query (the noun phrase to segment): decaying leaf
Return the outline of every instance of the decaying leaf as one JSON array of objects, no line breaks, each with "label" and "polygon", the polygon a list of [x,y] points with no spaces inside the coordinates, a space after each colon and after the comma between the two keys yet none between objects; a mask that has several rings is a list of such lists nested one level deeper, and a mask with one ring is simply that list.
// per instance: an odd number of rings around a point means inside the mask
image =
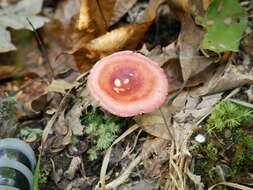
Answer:
[{"label": "decaying leaf", "polygon": [[79,157],[73,157],[69,166],[68,170],[64,173],[66,177],[70,180],[72,180],[74,178],[77,171],[80,167],[82,162],[82,159]]},{"label": "decaying leaf", "polygon": [[203,86],[196,89],[192,92],[193,97],[194,96],[200,96],[215,93],[222,92],[231,89],[235,88],[240,87],[247,84],[253,84],[253,76],[250,74],[242,74],[242,72],[236,66],[231,63],[226,65],[220,66],[214,75],[209,81],[205,82]]},{"label": "decaying leaf", "polygon": [[[168,130],[169,130],[168,127],[170,127],[171,121],[170,123],[171,113],[173,113],[175,111],[173,106],[169,105],[171,106],[165,106],[156,111],[149,113],[135,116],[134,119],[136,120],[137,124],[143,128],[143,130],[152,135],[161,138],[166,139],[170,139],[171,137]],[[162,114],[161,112],[162,110]],[[164,114],[164,118],[163,116]],[[166,122],[165,120],[166,118]]]},{"label": "decaying leaf", "polygon": [[66,80],[62,80],[58,79],[60,80],[53,80],[51,84],[45,88],[45,91],[48,92],[58,92],[64,94],[68,91],[67,90],[71,89],[79,83],[72,83],[72,84],[68,82],[64,81]]},{"label": "decaying leaf", "polygon": [[[161,66],[162,66],[166,63],[171,60],[179,59],[178,51],[178,47],[177,47],[175,42],[173,42],[167,46],[162,48],[158,47],[156,47],[149,52],[149,51],[143,49],[139,51],[144,54],[152,60],[159,64]],[[144,47],[145,49],[145,46]]]},{"label": "decaying leaf", "polygon": [[[144,34],[147,30],[150,24],[151,23],[146,23],[142,24],[137,24],[126,26],[121,27],[92,40],[86,43],[81,44],[77,44],[77,47],[74,47],[74,49],[67,52],[75,56],[79,56],[82,55],[83,59],[87,61],[88,62],[93,62],[98,60],[98,59],[117,51],[127,49],[133,50],[137,46],[139,41],[142,39]],[[85,62],[82,63],[85,64]]]},{"label": "decaying leaf", "polygon": [[70,129],[68,129],[68,131],[66,135],[64,136],[59,136],[61,135],[55,136],[55,138],[53,139],[52,146],[52,150],[50,151],[54,152],[58,152],[62,150],[68,145],[71,143],[72,135],[72,130]]},{"label": "decaying leaf", "polygon": [[82,113],[82,111],[84,108],[82,103],[78,103],[74,105],[72,109],[68,112],[66,118],[68,122],[69,128],[71,131],[72,129],[73,135],[78,136],[82,136],[83,134],[84,127],[81,123],[80,121],[80,117]]},{"label": "decaying leaf", "polygon": [[[14,66],[7,65],[3,65],[1,66],[0,67],[0,80],[7,79],[14,76],[16,72],[15,73],[16,69]],[[0,28],[0,33],[1,33],[1,29]],[[0,44],[2,44],[1,41]],[[0,48],[1,50],[1,46]],[[0,35],[1,37],[1,34]]]},{"label": "decaying leaf", "polygon": [[229,0],[231,1],[223,0],[213,0],[208,9],[207,14],[203,17],[199,18],[201,24],[207,29],[207,33],[201,44],[202,48],[211,50],[217,52],[221,52],[230,50],[231,51],[238,51],[239,44],[243,34],[247,26],[247,22],[248,16],[246,10],[244,10],[236,0]]},{"label": "decaying leaf", "polygon": [[[15,50],[15,46],[10,42],[10,34],[9,32],[5,30],[8,26],[14,29],[26,29],[33,30],[27,21],[27,17],[28,18],[36,29],[41,27],[44,23],[50,21],[46,18],[41,16],[35,16],[41,11],[43,0],[32,1],[28,0],[21,0],[18,2],[13,4],[8,2],[7,6],[1,6],[0,11],[0,53],[3,52],[12,51],[10,50]],[[2,4],[1,3],[5,4],[3,3],[5,2],[0,2],[0,6]]]},{"label": "decaying leaf", "polygon": [[112,11],[116,0],[100,0],[96,1],[90,0],[82,0],[81,3],[80,13],[77,27],[78,27],[79,30],[85,30],[88,32],[95,32],[100,35],[105,33],[109,25],[110,20],[112,15]]},{"label": "decaying leaf", "polygon": [[149,176],[153,176],[152,177],[161,175],[161,174],[168,168],[164,167],[164,163],[169,160],[169,141],[164,139],[156,138],[154,139],[146,140],[143,145],[141,154],[145,169]]},{"label": "decaying leaf", "polygon": [[67,120],[66,122],[65,117],[65,112],[63,112],[65,111],[61,112],[57,121],[54,126],[54,128],[57,134],[59,134],[63,136],[67,134],[68,130]]},{"label": "decaying leaf", "polygon": [[129,9],[138,1],[136,0],[116,0],[115,6],[114,7],[113,12],[109,25],[111,26],[120,20],[121,17],[122,19],[122,15],[123,17],[125,13],[126,14]]},{"label": "decaying leaf", "polygon": [[203,38],[204,33],[202,29],[198,27],[197,27],[190,15],[186,14],[182,14],[181,17],[181,28],[182,28],[180,33],[178,42],[179,46],[180,62],[182,68],[182,72],[184,81],[186,81],[191,77],[202,71],[211,64],[213,60],[205,57],[203,56],[199,56],[199,49],[200,43]]},{"label": "decaying leaf", "polygon": [[141,21],[142,23],[151,22],[154,20],[157,14],[157,12],[159,8],[162,4],[166,2],[166,0],[150,0],[148,6],[143,15]]},{"label": "decaying leaf", "polygon": [[150,1],[148,8],[145,10],[144,15],[139,24],[133,24],[125,26],[120,27],[108,32],[107,31],[111,17],[113,7],[115,0],[98,1],[89,4],[90,0],[83,0],[80,12],[79,20],[77,20],[77,29],[73,35],[74,47],[70,50],[65,52],[74,56],[77,62],[78,68],[83,72],[88,70],[97,60],[101,58],[117,51],[124,50],[134,50],[143,38],[145,33],[149,27],[152,23],[156,15],[156,12],[160,5],[166,1],[162,0],[156,1],[154,0]]}]

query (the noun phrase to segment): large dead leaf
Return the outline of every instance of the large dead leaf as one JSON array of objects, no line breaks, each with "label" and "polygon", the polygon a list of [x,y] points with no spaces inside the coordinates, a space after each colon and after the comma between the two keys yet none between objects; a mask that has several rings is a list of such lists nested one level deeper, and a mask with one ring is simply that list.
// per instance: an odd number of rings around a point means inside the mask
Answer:
[{"label": "large dead leaf", "polygon": [[182,68],[182,72],[184,81],[186,81],[193,76],[202,71],[208,66],[212,63],[213,60],[202,56],[199,56],[199,49],[200,43],[203,38],[204,34],[204,32],[201,28],[197,27],[190,15],[186,14],[182,14],[181,17],[181,33],[180,33],[178,42],[180,51],[180,63]]},{"label": "large dead leaf", "polygon": [[145,10],[143,18],[141,20],[140,24],[133,24],[126,26],[120,27],[108,32],[107,31],[112,14],[112,11],[115,0],[98,1],[94,2],[90,0],[82,0],[82,5],[80,11],[79,19],[76,22],[76,29],[72,36],[73,46],[71,50],[65,52],[74,56],[77,63],[78,68],[83,72],[88,70],[97,60],[114,52],[128,49],[129,50],[134,50],[139,43],[143,38],[145,33],[148,29],[148,28],[152,23],[156,15],[157,10],[159,7],[166,0],[151,0],[149,4],[147,9]]},{"label": "large dead leaf", "polygon": [[97,60],[97,59],[110,54],[116,51],[122,50],[125,49],[134,49],[142,38],[143,38],[144,34],[147,30],[150,24],[151,23],[146,23],[142,24],[135,24],[121,27],[92,40],[86,43],[78,44],[77,45],[73,50],[67,52],[73,55],[78,55],[82,54],[86,59],[91,60]]},{"label": "large dead leaf", "polygon": [[97,1],[91,0],[82,0],[81,3],[80,13],[77,28],[80,30],[85,30],[88,32],[94,32],[100,35],[105,33],[107,30],[112,14],[113,7],[116,0],[95,0]]}]

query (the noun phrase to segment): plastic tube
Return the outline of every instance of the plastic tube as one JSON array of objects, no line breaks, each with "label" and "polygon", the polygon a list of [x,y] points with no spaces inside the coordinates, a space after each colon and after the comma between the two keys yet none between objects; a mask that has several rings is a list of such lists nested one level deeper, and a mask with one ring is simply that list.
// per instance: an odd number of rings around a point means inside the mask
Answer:
[{"label": "plastic tube", "polygon": [[0,190],[9,190],[15,189],[24,190],[33,189],[33,173],[35,166],[36,162],[34,153],[30,146],[25,142],[15,138],[0,139]]}]

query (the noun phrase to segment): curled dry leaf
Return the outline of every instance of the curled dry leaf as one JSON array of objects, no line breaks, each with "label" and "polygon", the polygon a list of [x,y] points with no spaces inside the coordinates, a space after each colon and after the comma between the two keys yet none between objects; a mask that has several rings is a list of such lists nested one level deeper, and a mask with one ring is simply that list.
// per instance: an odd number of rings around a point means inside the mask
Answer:
[{"label": "curled dry leaf", "polygon": [[63,112],[65,111],[61,112],[56,123],[55,122],[54,128],[57,134],[62,135],[62,136],[66,135],[68,131],[68,127],[67,123],[65,119],[65,112]]},{"label": "curled dry leaf", "polygon": [[112,16],[110,21],[109,26],[111,26],[120,20],[128,11],[137,1],[138,0],[116,0],[115,6],[114,7]]},{"label": "curled dry leaf", "polygon": [[68,170],[64,173],[66,177],[70,180],[72,180],[74,178],[77,171],[80,167],[82,162],[82,159],[79,157],[73,157],[69,166]]},{"label": "curled dry leaf", "polygon": [[164,139],[156,138],[155,139],[147,140],[146,140],[143,145],[141,154],[145,169],[147,171],[148,175],[152,176],[152,177],[161,175],[166,169],[164,166],[164,164],[169,158],[169,141]]},{"label": "curled dry leaf", "polygon": [[58,152],[62,150],[68,145],[71,143],[72,136],[72,132],[71,129],[69,129],[67,134],[65,136],[61,136],[59,135],[55,137],[52,145],[52,152]]},{"label": "curled dry leaf", "polygon": [[150,0],[147,8],[145,11],[141,20],[142,23],[148,22],[152,22],[155,18],[158,10],[162,4],[166,2],[166,0]]}]

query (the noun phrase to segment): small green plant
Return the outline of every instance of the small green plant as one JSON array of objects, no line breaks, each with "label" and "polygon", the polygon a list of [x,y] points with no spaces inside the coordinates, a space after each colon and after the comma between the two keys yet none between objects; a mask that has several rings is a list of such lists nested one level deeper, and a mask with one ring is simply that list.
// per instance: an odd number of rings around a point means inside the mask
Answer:
[{"label": "small green plant", "polygon": [[71,139],[71,145],[75,145],[74,146],[78,144],[79,141],[77,137],[76,136],[72,136]]},{"label": "small green plant", "polygon": [[89,160],[92,160],[90,161],[98,159],[98,154],[97,150],[91,149],[88,151],[88,154]]},{"label": "small green plant", "polygon": [[252,109],[237,104],[226,100],[219,103],[211,114],[207,121],[206,128],[208,133],[210,134],[216,131],[220,132],[224,131],[225,128],[229,128],[231,130],[237,127],[244,121],[248,120],[253,119],[252,110]]},{"label": "small green plant", "polygon": [[85,130],[84,131],[85,133],[91,141],[96,147],[97,151],[93,149],[88,151],[89,157],[92,160],[96,159],[98,154],[98,150],[103,150],[109,147],[113,141],[117,138],[120,132],[122,127],[126,126],[127,122],[128,124],[128,119],[123,119],[119,117],[109,114],[105,113],[97,108],[94,112],[91,108],[88,108],[83,111],[83,113],[81,117],[81,123],[86,126]]},{"label": "small green plant", "polygon": [[40,135],[43,133],[43,130],[42,130],[38,128],[31,129],[33,128],[30,128],[26,129],[22,129],[20,132],[21,137],[26,140],[27,139],[29,139],[35,136]]},{"label": "small green plant", "polygon": [[51,172],[51,169],[50,168],[46,168],[44,169],[40,172],[39,179],[39,184],[41,185],[46,184],[49,176]]}]

